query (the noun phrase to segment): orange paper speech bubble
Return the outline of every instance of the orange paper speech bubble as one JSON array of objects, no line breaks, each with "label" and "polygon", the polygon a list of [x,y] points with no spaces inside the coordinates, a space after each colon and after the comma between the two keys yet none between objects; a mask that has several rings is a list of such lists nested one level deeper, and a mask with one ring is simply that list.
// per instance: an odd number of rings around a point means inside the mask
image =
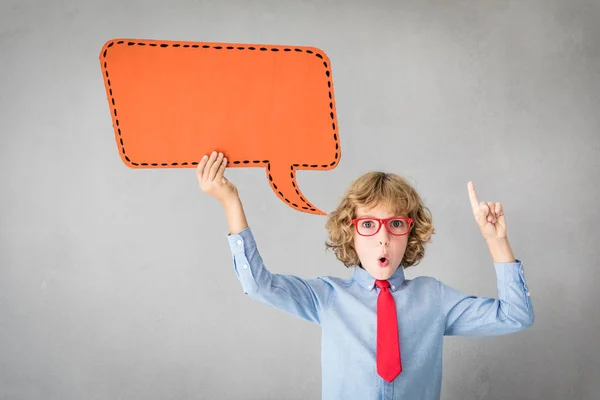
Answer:
[{"label": "orange paper speech bubble", "polygon": [[126,39],[111,39],[104,44],[99,56],[117,144],[122,161],[130,168],[194,168],[202,156],[215,150],[223,152],[228,159],[228,167],[265,167],[270,186],[281,200],[298,211],[327,215],[307,201],[296,184],[296,171],[311,169],[330,170],[338,165],[341,155],[330,60],[322,50],[312,47]]}]

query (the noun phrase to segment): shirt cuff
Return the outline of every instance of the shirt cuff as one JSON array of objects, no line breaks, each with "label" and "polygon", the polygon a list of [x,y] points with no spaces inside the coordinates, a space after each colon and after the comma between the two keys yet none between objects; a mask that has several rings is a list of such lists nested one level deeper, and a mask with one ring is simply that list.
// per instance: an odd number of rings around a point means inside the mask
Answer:
[{"label": "shirt cuff", "polygon": [[517,258],[515,262],[507,262],[493,263],[496,271],[497,278],[499,281],[520,282],[525,283],[523,268],[523,262]]},{"label": "shirt cuff", "polygon": [[241,254],[245,254],[247,251],[256,247],[256,242],[250,227],[243,228],[243,230],[236,234],[227,234],[227,238],[229,243],[231,252],[235,255]]}]

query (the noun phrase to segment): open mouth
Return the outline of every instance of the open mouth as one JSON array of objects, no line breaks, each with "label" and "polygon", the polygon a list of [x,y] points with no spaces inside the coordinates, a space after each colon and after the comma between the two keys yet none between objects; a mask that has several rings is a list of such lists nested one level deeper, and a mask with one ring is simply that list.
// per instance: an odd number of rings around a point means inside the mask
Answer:
[{"label": "open mouth", "polygon": [[378,263],[379,267],[387,267],[389,264],[389,260],[385,257],[381,257],[378,259]]}]

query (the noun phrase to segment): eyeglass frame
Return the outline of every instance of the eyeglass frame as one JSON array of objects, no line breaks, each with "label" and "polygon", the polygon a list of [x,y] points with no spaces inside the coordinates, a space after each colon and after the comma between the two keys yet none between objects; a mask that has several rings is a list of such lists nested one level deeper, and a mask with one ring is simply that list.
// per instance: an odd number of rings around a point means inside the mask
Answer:
[{"label": "eyeglass frame", "polygon": [[[409,217],[399,217],[395,216],[390,218],[382,219],[372,217],[368,217],[356,218],[351,221],[353,225],[354,224],[356,232],[360,235],[364,237],[370,237],[375,235],[381,230],[381,226],[385,226],[385,229],[391,234],[395,236],[404,236],[410,233],[412,229],[413,223],[413,219]],[[362,220],[375,220],[379,222],[379,226],[376,232],[370,235],[364,235],[359,232],[357,222]],[[396,234],[390,231],[390,229],[387,224],[391,220],[396,220],[398,219],[405,220],[409,222],[409,227],[407,232],[403,234]]]}]

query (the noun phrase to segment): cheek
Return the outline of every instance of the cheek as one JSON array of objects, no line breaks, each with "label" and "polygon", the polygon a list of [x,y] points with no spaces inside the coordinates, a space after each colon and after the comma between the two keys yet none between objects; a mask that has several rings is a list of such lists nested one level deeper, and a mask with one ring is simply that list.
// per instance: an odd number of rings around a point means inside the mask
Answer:
[{"label": "cheek", "polygon": [[399,254],[404,252],[407,246],[408,241],[406,237],[399,237],[397,243],[396,241],[394,248],[396,253],[397,252]]},{"label": "cheek", "polygon": [[398,252],[403,253],[403,255],[406,250],[407,245],[408,247],[408,240],[405,238],[404,237],[400,243],[399,242],[398,248]]},{"label": "cheek", "polygon": [[360,254],[362,248],[360,240],[356,238],[356,235],[354,238],[353,244],[354,242],[354,248],[356,252]]},{"label": "cheek", "polygon": [[397,240],[396,245],[397,243],[398,247],[404,247],[406,246],[408,241],[408,237],[406,236],[401,236],[396,238]]},{"label": "cheek", "polygon": [[355,237],[354,242],[354,246],[355,250],[359,256],[364,255],[367,251],[368,253],[368,246],[365,240],[364,239]]}]

